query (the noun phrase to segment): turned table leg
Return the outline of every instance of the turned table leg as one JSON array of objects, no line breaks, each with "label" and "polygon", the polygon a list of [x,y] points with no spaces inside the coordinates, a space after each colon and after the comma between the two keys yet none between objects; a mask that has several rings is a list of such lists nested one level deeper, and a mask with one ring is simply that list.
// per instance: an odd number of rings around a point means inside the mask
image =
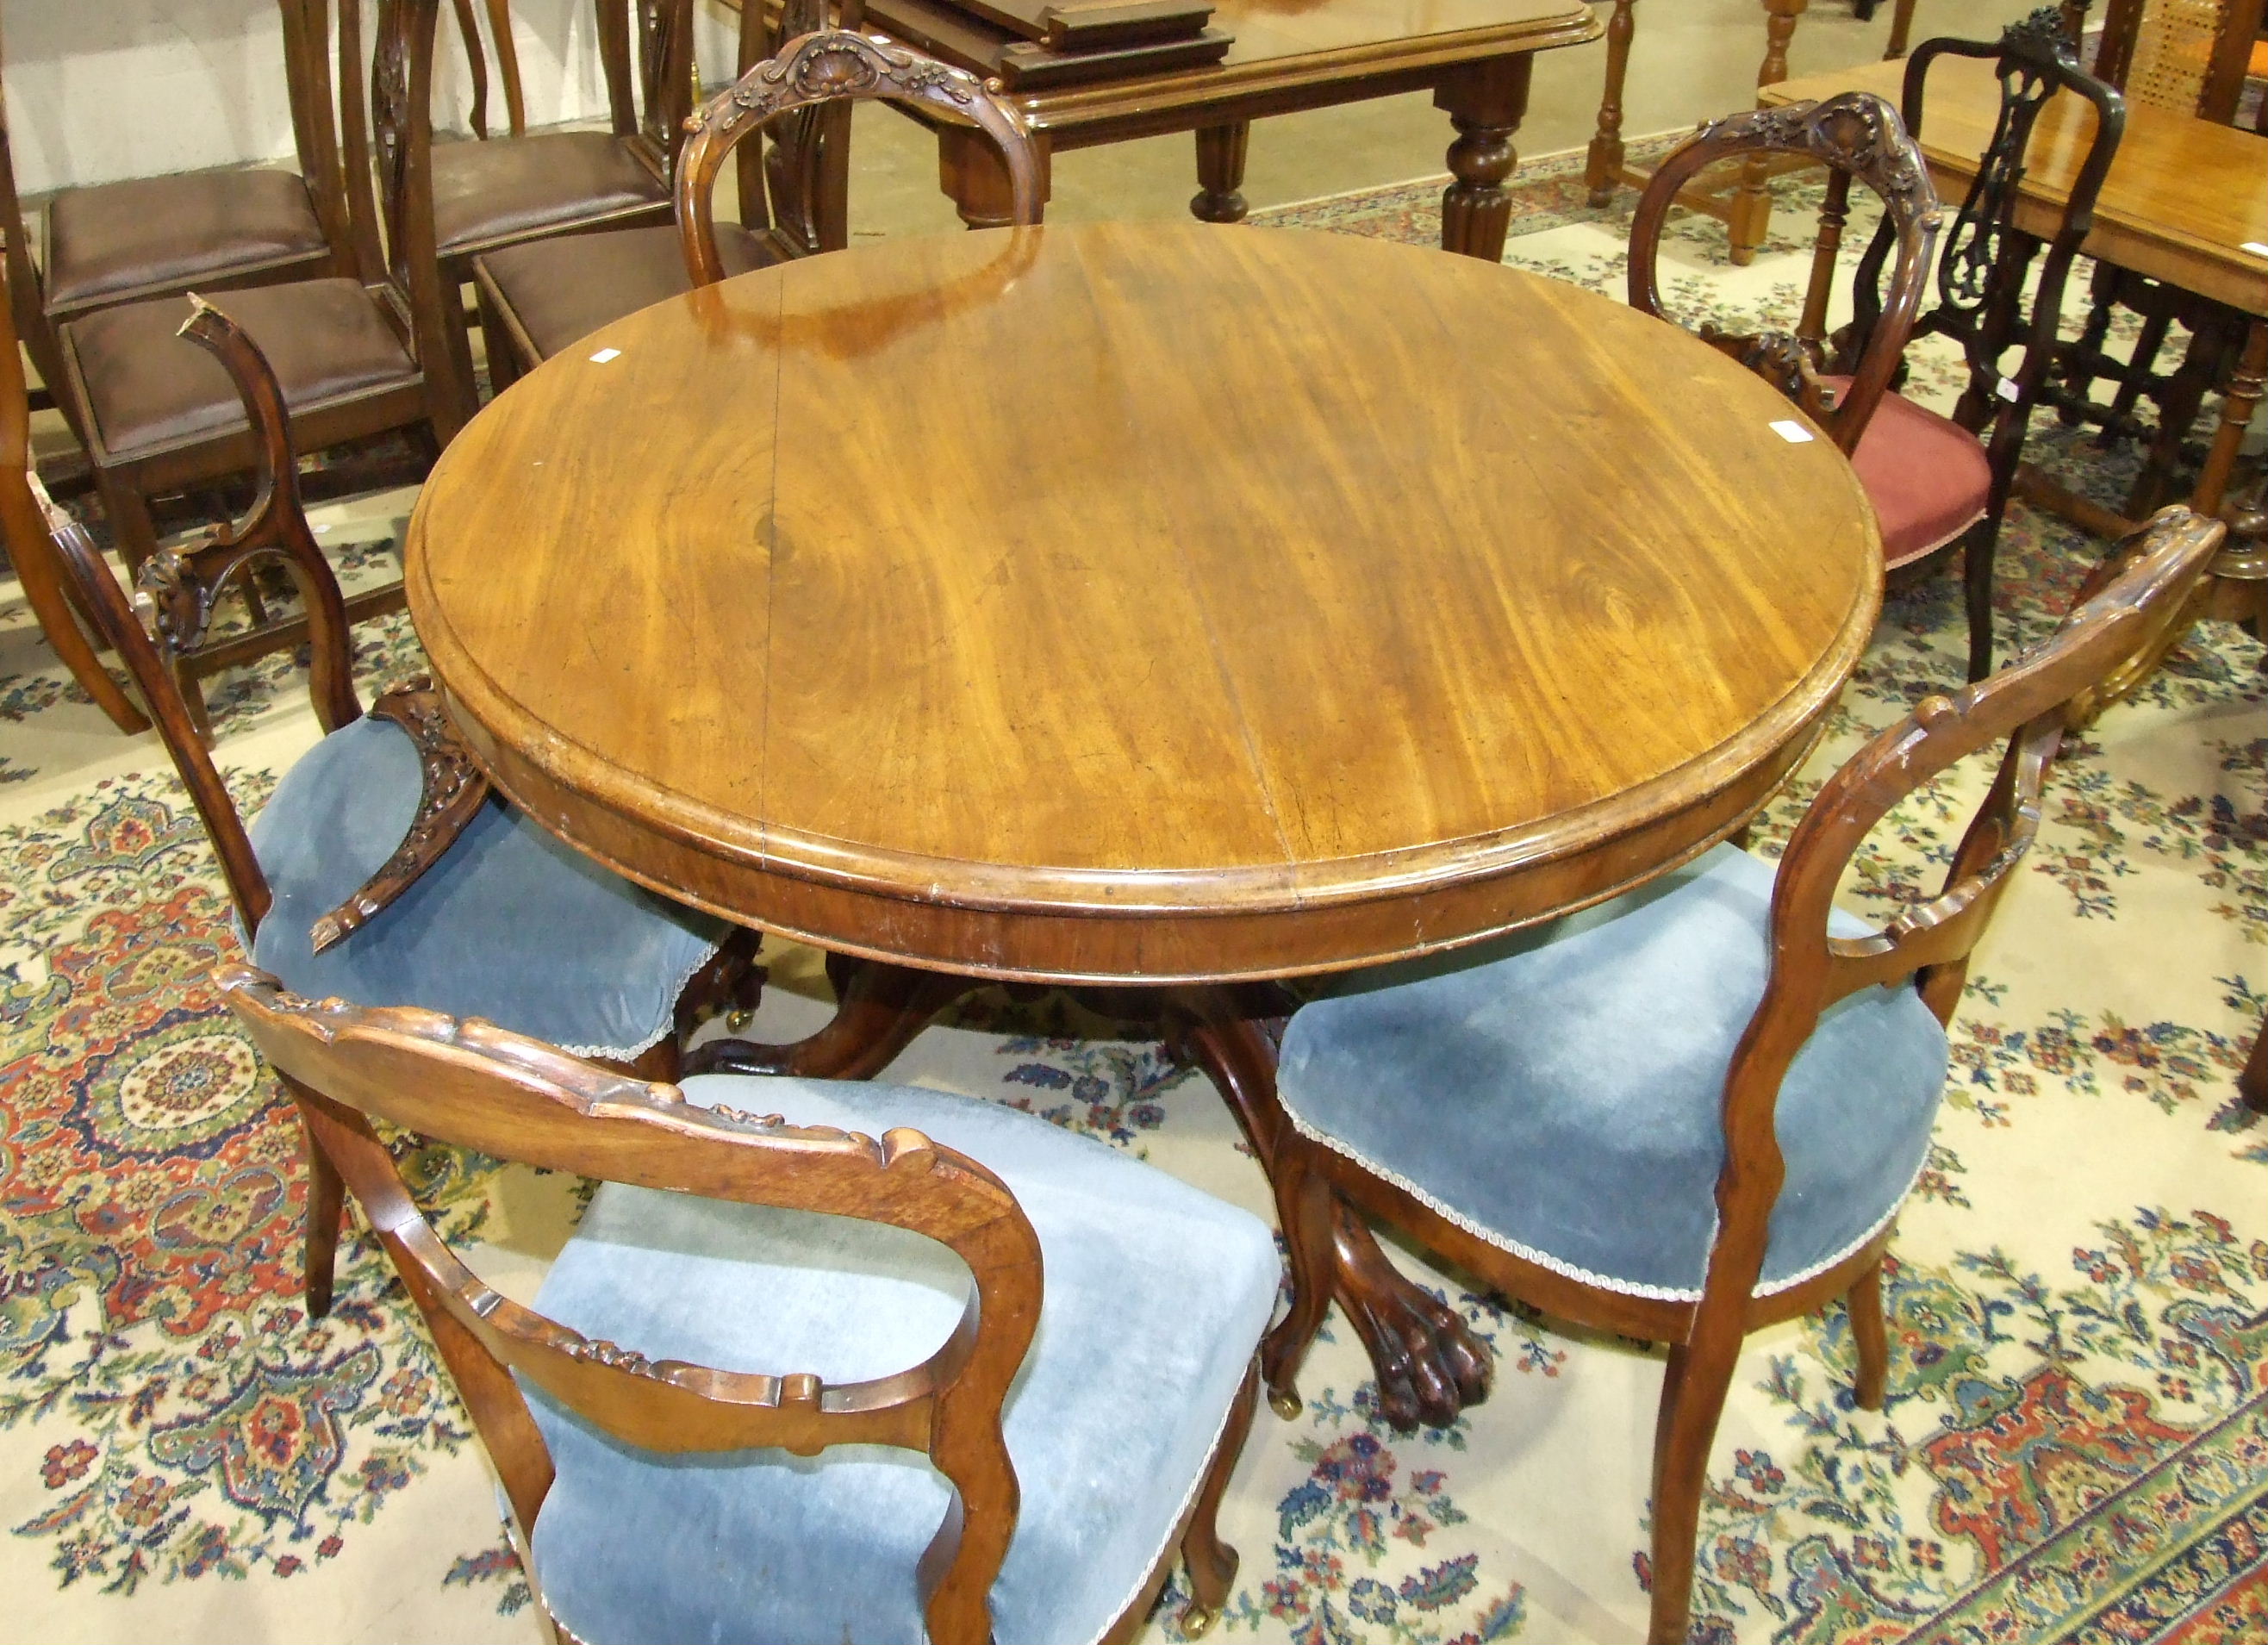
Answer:
[{"label": "turned table leg", "polygon": [[[1768,233],[1771,205],[1769,185],[1771,171],[1768,158],[1758,154],[1745,162],[1741,185],[1732,202],[1728,219],[1731,261],[1736,265],[1748,266]],[[1787,52],[1799,19],[1808,6],[1808,0],[1762,0],[1767,15],[1766,51],[1758,72],[1757,85],[1760,89],[1786,79],[1788,71]]]},{"label": "turned table leg", "polygon": [[1634,28],[1633,0],[1615,0],[1606,30],[1607,53],[1604,84],[1595,133],[1588,147],[1585,173],[1589,204],[1595,208],[1608,204],[1622,176],[1625,154],[1622,134],[1627,65]]},{"label": "turned table leg", "polygon": [[1190,201],[1190,210],[1199,220],[1231,225],[1244,220],[1248,204],[1241,192],[1246,165],[1250,128],[1248,121],[1198,129],[1195,133],[1199,191]]},{"label": "turned table leg", "polygon": [[1513,139],[1527,110],[1533,66],[1532,55],[1525,54],[1476,63],[1445,81],[1435,92],[1434,105],[1448,113],[1458,136],[1447,151],[1447,163],[1454,180],[1443,195],[1443,248],[1492,262],[1501,262],[1510,211],[1510,195],[1503,186],[1517,162]]},{"label": "turned table leg", "polygon": [[[1007,226],[1013,223],[1012,194],[1005,159],[989,137],[976,127],[942,127],[939,133],[940,188],[953,199],[963,223],[971,229]],[[1042,207],[1051,196],[1051,144],[1045,130],[1030,134],[1038,172],[1038,192]]]}]

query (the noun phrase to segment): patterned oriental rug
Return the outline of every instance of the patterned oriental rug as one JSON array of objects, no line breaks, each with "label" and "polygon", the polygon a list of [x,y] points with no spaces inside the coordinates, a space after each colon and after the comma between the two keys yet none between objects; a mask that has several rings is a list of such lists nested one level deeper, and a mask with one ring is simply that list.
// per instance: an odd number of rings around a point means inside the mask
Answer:
[{"label": "patterned oriental rug", "polygon": [[[2268,1000],[2262,647],[2232,628],[2206,626],[2137,699],[2068,747],[2048,796],[2042,838],[1982,953],[1954,1031],[1956,1073],[1891,1272],[1892,1362],[1887,1411],[1853,1409],[1852,1339],[1839,1309],[1751,1338],[1717,1445],[1703,1530],[1695,1641],[1938,1645],[2268,1640],[2268,1128],[2237,1105],[2232,1084]],[[0,1584],[18,1639],[535,1641],[540,1632],[481,1450],[401,1290],[366,1238],[348,1247],[335,1313],[311,1326],[296,1296],[301,1178],[290,1115],[205,981],[233,944],[202,833],[152,740],[118,738],[42,651],[19,601],[0,609]],[[1225,1635],[1263,1641],[1631,1641],[1642,1628],[1646,1480],[1661,1354],[1510,1309],[1403,1252],[1496,1348],[1495,1394],[1450,1428],[1397,1435],[1377,1417],[1366,1361],[1343,1325],[1318,1347],[1298,1421],[1261,1414],[1222,1516],[1244,1564]],[[1151,1043],[1050,1005],[983,996],[912,1048],[888,1076],[992,1096],[1105,1139],[1266,1216],[1265,1186],[1208,1083]],[[525,1297],[579,1208],[584,1184],[435,1148],[410,1157],[410,1176],[496,1283]],[[1774,852],[1822,772],[1922,695],[1960,681],[1962,621],[1949,576],[1894,599],[1821,755],[1764,820],[1758,848]],[[1529,165],[1520,181],[1510,262],[1618,292],[1631,200],[1589,210],[1571,159]],[[1727,266],[1720,227],[1695,218],[1675,233],[1673,292],[1690,317],[1793,316],[1808,254],[1795,199],[1751,269]],[[1846,889],[1861,914],[1933,889],[1988,771],[1957,771],[1880,830]],[[315,735],[298,676],[278,659],[215,689],[221,758],[250,803]],[[2045,633],[2101,546],[2017,506],[2002,540],[2001,639]],[[1438,181],[1286,208],[1266,221],[1428,244],[1438,234]],[[814,955],[778,955],[758,1035],[790,1038],[827,1010]],[[320,511],[349,572],[383,564],[398,492]],[[2036,453],[2067,481],[2115,498],[2132,466],[2047,421]],[[401,618],[361,630],[364,690],[416,671],[416,639]],[[1916,382],[1941,395],[1956,380],[1947,357],[1919,350]],[[1175,1638],[1171,1594],[1144,1638]]]}]

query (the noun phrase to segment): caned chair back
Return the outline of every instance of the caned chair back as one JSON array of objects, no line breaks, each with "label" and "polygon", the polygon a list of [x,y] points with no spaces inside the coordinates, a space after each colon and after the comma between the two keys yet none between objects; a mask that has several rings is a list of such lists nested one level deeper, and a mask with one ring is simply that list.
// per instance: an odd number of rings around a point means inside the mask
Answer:
[{"label": "caned chair back", "polygon": [[208,302],[193,297],[193,314],[180,331],[222,361],[241,395],[261,454],[254,504],[240,521],[214,528],[201,542],[161,550],[140,569],[137,596],[130,600],[84,529],[50,505],[53,538],[71,590],[100,639],[114,649],[142,697],[215,847],[232,902],[249,936],[270,906],[270,893],[242,819],[199,730],[173,667],[173,653],[195,645],[224,592],[267,561],[281,561],[297,586],[308,623],[311,695],[317,719],[328,733],[362,716],[351,676],[352,649],[347,614],[336,577],[315,543],[300,503],[296,459],[280,389],[266,358],[239,326]]},{"label": "caned chair back", "polygon": [[2228,124],[2235,119],[2252,47],[2263,18],[2263,0],[2112,0],[2106,11],[2101,45],[2093,71],[2134,102]]},{"label": "caned chair back", "polygon": [[[1009,168],[1014,223],[1037,224],[1043,208],[1035,151],[1020,113],[990,85],[961,70],[875,38],[843,29],[815,31],[791,40],[690,116],[675,175],[676,211],[688,267],[696,285],[712,284],[725,277],[715,239],[712,195],[717,173],[738,144],[777,119],[824,104],[876,99],[909,105],[949,121],[976,125],[999,146]],[[776,166],[770,188],[775,201],[809,201],[818,194],[821,144],[797,144],[784,149],[788,166],[814,167],[811,175],[783,177]]]},{"label": "caned chair back", "polygon": [[[1825,427],[1845,454],[1852,452],[1897,369],[1923,296],[1940,224],[1940,207],[1922,156],[1889,103],[1872,93],[1856,92],[1816,103],[1742,113],[1706,124],[1658,166],[1636,210],[1629,261],[1630,302],[1645,312],[1667,319],[1659,285],[1659,247],[1667,217],[1683,188],[1703,169],[1749,156],[1778,153],[1804,155],[1824,164],[1830,171],[1805,308],[1796,332],[1727,336],[1705,328],[1704,337],[1775,382]],[[1827,360],[1825,320],[1854,178],[1876,194],[1884,204],[1881,234],[1897,247],[1897,262],[1886,296],[1869,280],[1859,284],[1857,310],[1838,350],[1852,381],[1838,402],[1830,406],[1816,375]]]},{"label": "caned chair back", "polygon": [[[1968,957],[2036,830],[2041,793],[2073,705],[2158,637],[2224,537],[2225,527],[2181,508],[2169,508],[2120,547],[2049,640],[1951,697],[1932,696],[1873,740],[1828,780],[1795,829],[1778,865],[1770,920],[1770,980],[1727,1073],[1723,1112],[1727,1153],[1717,1194],[1723,1222],[1709,1265],[1705,1306],[1752,1295],[1764,1257],[1769,1213],[1782,1175],[1773,1118],[1780,1081],[1829,1006],[1866,986],[1913,984],[1940,1021],[1949,1020],[1963,985]],[[1957,762],[2005,739],[2008,745],[1996,779],[1962,839],[1941,893],[1861,939],[1830,935],[1828,923],[1836,889],[1856,850],[1893,806]]]},{"label": "caned chair back", "polygon": [[[1042,1274],[1038,1239],[1010,1190],[983,1165],[908,1128],[874,1138],[688,1103],[675,1087],[621,1076],[489,1024],[412,1008],[374,1009],[295,998],[261,971],[232,965],[218,977],[225,999],[299,1103],[315,1143],[337,1168],[422,1310],[498,1468],[525,1540],[553,1480],[551,1459],[512,1373],[625,1442],[659,1452],[703,1452],[776,1446],[806,1457],[837,1444],[883,1444],[928,1454],[968,1509],[949,1515],[931,1550],[928,1613],[934,1639],[982,1637],[984,1603],[1012,1531],[1016,1488],[997,1413],[1036,1328]],[[977,1280],[960,1326],[925,1361],[878,1380],[830,1387],[809,1374],[757,1374],[648,1359],[609,1341],[593,1339],[497,1294],[471,1272],[424,1218],[370,1122],[374,1118],[460,1147],[581,1176],[751,1204],[855,1217],[912,1230],[952,1248]]]}]

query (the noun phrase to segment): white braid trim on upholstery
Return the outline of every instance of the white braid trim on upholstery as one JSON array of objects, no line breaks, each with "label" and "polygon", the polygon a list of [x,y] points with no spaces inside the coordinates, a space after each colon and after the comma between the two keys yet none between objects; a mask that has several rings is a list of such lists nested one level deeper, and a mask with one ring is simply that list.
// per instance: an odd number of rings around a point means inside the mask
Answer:
[{"label": "white braid trim on upholstery", "polygon": [[[1233,1393],[1211,1445],[1207,1448],[1204,1463],[1167,1524],[1165,1534],[1150,1560],[1144,1564],[1133,1587],[1111,1612],[1100,1631],[1087,1641],[1086,1645],[1102,1645],[1117,1622],[1139,1597],[1144,1587],[1173,1547],[1175,1531],[1181,1528],[1207,1477],[1227,1427],[1237,1409],[1236,1393]],[[1243,1383],[1240,1380],[1236,1392],[1241,1393]]]},{"label": "white braid trim on upholstery", "polygon": [[[1403,1191],[1450,1223],[1485,1243],[1531,1264],[1594,1288],[1646,1299],[1697,1304],[1704,1293],[1697,1287],[1653,1286],[1594,1272],[1518,1242],[1456,1210],[1412,1182],[1337,1139],[1312,1126],[1286,1102],[1280,1103],[1285,1113],[1300,1133],[1328,1148]],[[1839,1250],[1792,1275],[1757,1286],[1754,1296],[1771,1296],[1793,1288],[1844,1262],[1874,1239],[1893,1221],[1928,1162],[1926,1149],[1920,1165],[1883,1217]],[[1712,1245],[1716,1236],[1712,1217]]]},{"label": "white braid trim on upholstery", "polygon": [[688,983],[721,951],[723,942],[713,944],[677,977],[669,992],[670,1002],[663,1027],[634,1047],[572,1044],[563,1045],[557,1048],[571,1055],[586,1059],[631,1061],[676,1030],[676,1006]]}]

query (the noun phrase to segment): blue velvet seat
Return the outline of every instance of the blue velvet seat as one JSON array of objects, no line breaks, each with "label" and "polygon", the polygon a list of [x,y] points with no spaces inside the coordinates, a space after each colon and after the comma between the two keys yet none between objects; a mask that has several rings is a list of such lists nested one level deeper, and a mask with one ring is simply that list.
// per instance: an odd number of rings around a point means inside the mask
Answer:
[{"label": "blue velvet seat", "polygon": [[311,925],[359,889],[402,842],[420,796],[420,763],[410,737],[392,721],[364,717],[329,734],[288,771],[248,831],[274,899],[251,947],[255,963],[306,998],[335,996],[367,1006],[415,1005],[462,1017],[478,1017],[585,1055],[628,1061],[674,1030],[676,1001],[686,983],[716,952],[726,931],[722,922],[661,900],[592,862],[493,797],[448,851],[391,906],[321,955],[312,952]]},{"label": "blue velvet seat", "polygon": [[[1772,866],[1727,845],[1649,886],[1584,912],[1479,948],[1361,972],[1294,1014],[1284,1040],[1278,1088],[1298,1129],[1407,1191],[1467,1231],[1521,1258],[1594,1285],[1641,1297],[1697,1300],[1715,1226],[1714,1188],[1725,1154],[1719,1106],[1730,1058],[1764,991]],[[1863,989],[1829,1009],[1785,1078],[1776,1115],[1787,1177],[1772,1213],[1760,1292],[1783,1291],[1856,1250],[1891,1218],[1922,1167],[1949,1061],[1946,1033],[1911,986]],[[1866,926],[1837,914],[1832,933],[1862,936]]]},{"label": "blue velvet seat", "polygon": [[[982,1162],[1013,1190],[1041,1242],[1046,1281],[1039,1330],[1005,1405],[1004,1430],[1021,1487],[1021,1516],[990,1599],[999,1645],[1082,1645],[1111,1627],[1168,1548],[1272,1311],[1281,1270],[1270,1229],[1255,1218],[1101,1144],[1002,1105],[927,1090],[836,1082],[707,1075],[684,1082],[687,1098],[868,1133],[909,1125]],[[532,1531],[535,1576],[555,1617],[591,1645],[740,1641],[907,1645],[924,1637],[915,1568],[947,1509],[947,1486],[920,1454],[880,1447],[840,1447],[805,1459],[777,1451],[659,1454],[619,1442],[524,1383],[557,1472]],[[946,1248],[892,1227],[606,1184],[542,1285],[536,1304],[549,1317],[644,1354],[739,1371],[816,1374],[829,1383],[884,1376],[918,1365],[952,1333],[971,1280]]]}]

